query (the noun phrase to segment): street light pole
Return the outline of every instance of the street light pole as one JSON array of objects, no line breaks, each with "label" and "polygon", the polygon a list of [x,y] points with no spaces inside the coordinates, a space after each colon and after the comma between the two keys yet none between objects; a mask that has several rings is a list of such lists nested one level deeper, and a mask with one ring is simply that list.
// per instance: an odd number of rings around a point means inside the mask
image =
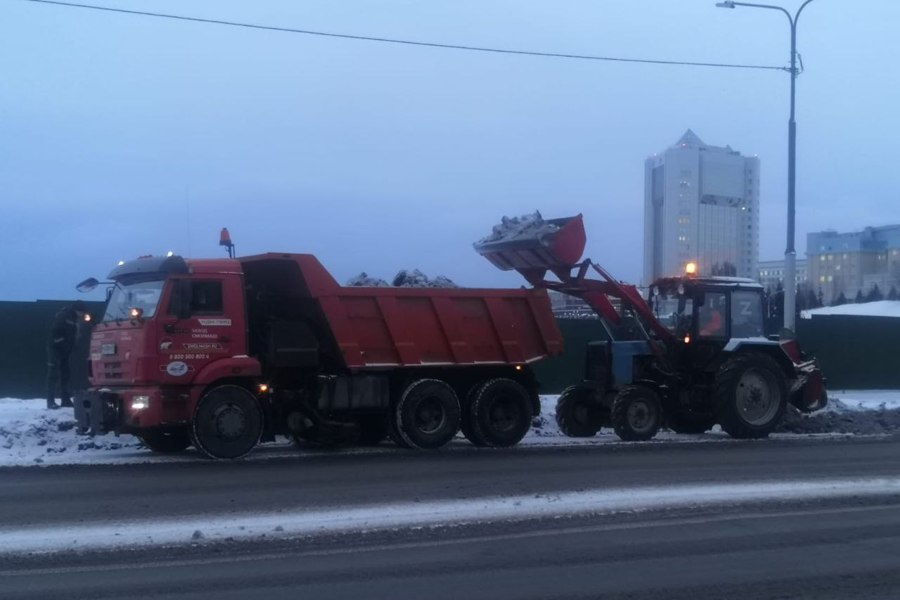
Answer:
[{"label": "street light pole", "polygon": [[795,213],[796,151],[796,129],[795,112],[796,80],[798,73],[796,43],[797,22],[802,11],[812,0],[805,0],[793,16],[785,9],[780,6],[730,1],[716,3],[718,7],[733,9],[738,6],[778,10],[785,14],[789,20],[791,31],[791,58],[790,73],[791,77],[790,96],[790,110],[788,138],[788,194],[787,239],[785,254],[784,317],[784,328],[794,331],[795,325],[796,301],[796,287]]}]

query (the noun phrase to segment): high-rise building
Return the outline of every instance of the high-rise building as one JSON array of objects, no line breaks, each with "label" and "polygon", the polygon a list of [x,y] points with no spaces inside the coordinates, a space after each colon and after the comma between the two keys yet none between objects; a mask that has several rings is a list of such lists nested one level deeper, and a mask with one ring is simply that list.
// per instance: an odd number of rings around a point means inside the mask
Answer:
[{"label": "high-rise building", "polygon": [[757,278],[758,235],[759,221],[759,158],[745,157],[729,147],[708,146],[692,130],[688,130],[675,145],[645,160],[644,262],[643,281],[645,285],[661,276],[682,274],[687,262],[696,262],[701,275],[727,275],[751,278]]},{"label": "high-rise building", "polygon": [[807,234],[807,255],[810,284],[821,293],[826,303],[832,303],[843,294],[846,300],[853,301],[857,294],[867,295],[877,286],[882,295],[887,296],[892,287],[900,291],[900,225],[868,227],[861,231],[845,233],[826,231]]},{"label": "high-rise building", "polygon": [[[758,262],[758,280],[767,290],[772,291],[777,290],[779,286],[784,287],[785,259],[775,259],[777,260],[761,261]],[[810,288],[817,291],[815,287],[809,285],[807,260],[802,258],[795,258],[795,285],[799,288]]]}]

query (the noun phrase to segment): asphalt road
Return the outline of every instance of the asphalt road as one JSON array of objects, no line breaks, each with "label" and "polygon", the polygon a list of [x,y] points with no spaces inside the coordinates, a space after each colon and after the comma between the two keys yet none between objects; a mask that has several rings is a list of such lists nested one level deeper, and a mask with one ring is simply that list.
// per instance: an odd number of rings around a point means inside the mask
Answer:
[{"label": "asphalt road", "polygon": [[[573,516],[515,521],[329,534],[305,538],[195,544],[104,552],[2,557],[0,561],[1,598],[392,598],[764,598],[895,598],[900,596],[900,496],[883,496],[744,505],[725,504],[701,508]],[[65,526],[139,517],[144,519],[233,514],[284,509],[296,511],[417,500],[474,499],[486,496],[541,494],[578,490],[743,482],[885,477],[900,476],[900,439],[890,438],[624,445],[419,453],[398,451],[328,454],[264,461],[226,463],[196,462],[118,466],[0,469],[0,527]]]}]

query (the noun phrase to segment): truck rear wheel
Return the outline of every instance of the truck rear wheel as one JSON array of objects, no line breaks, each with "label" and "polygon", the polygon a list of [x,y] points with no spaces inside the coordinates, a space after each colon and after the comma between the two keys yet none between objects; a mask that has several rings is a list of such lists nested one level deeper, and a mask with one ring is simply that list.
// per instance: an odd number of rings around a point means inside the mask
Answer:
[{"label": "truck rear wheel", "polygon": [[787,406],[788,393],[784,374],[772,358],[764,354],[756,353],[737,354],[725,362],[716,375],[715,397],[722,429],[735,438],[753,439],[767,437],[781,421]]},{"label": "truck rear wheel", "polygon": [[648,387],[640,385],[624,386],[614,399],[611,416],[612,425],[618,437],[624,441],[645,441],[653,438],[660,428],[662,421],[662,409],[658,394]]},{"label": "truck rear wheel", "polygon": [[153,452],[163,454],[171,454],[181,452],[191,445],[190,434],[186,431],[165,431],[153,430],[142,432],[139,436],[142,442]]},{"label": "truck rear wheel", "polygon": [[469,424],[474,435],[487,446],[506,447],[515,445],[526,435],[530,428],[533,415],[529,393],[522,385],[510,379],[500,378],[487,381],[479,387],[469,407]]},{"label": "truck rear wheel", "polygon": [[445,382],[435,379],[422,379],[413,382],[405,389],[394,408],[394,432],[400,439],[402,445],[412,448],[429,449],[436,449],[446,444],[455,436],[460,424],[460,405],[454,390]]},{"label": "truck rear wheel", "polygon": [[595,436],[601,427],[600,420],[597,415],[599,407],[592,397],[591,390],[578,386],[570,386],[563,391],[557,400],[556,411],[556,421],[561,432],[568,437],[582,438]]},{"label": "truck rear wheel", "polygon": [[258,444],[262,431],[262,418],[260,408],[254,396],[244,388],[236,385],[222,385],[212,389],[201,397],[194,412],[191,431],[194,445],[202,453],[211,458],[235,459],[247,454]]},{"label": "truck rear wheel", "polygon": [[475,397],[480,389],[481,384],[475,384],[469,391],[466,396],[465,404],[461,408],[461,431],[468,441],[477,447],[484,447],[488,446],[487,442],[473,429],[472,424],[471,407]]}]

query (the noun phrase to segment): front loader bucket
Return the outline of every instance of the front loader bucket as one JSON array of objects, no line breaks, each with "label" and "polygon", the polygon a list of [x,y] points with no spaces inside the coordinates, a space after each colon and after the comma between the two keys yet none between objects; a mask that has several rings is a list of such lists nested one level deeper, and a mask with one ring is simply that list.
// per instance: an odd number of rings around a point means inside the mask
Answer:
[{"label": "front loader bucket", "polygon": [[581,214],[573,217],[543,220],[538,212],[534,214],[516,218],[504,218],[500,225],[495,226],[492,234],[474,244],[474,249],[501,270],[549,270],[568,269],[578,262],[585,248],[586,238],[583,221]]}]

